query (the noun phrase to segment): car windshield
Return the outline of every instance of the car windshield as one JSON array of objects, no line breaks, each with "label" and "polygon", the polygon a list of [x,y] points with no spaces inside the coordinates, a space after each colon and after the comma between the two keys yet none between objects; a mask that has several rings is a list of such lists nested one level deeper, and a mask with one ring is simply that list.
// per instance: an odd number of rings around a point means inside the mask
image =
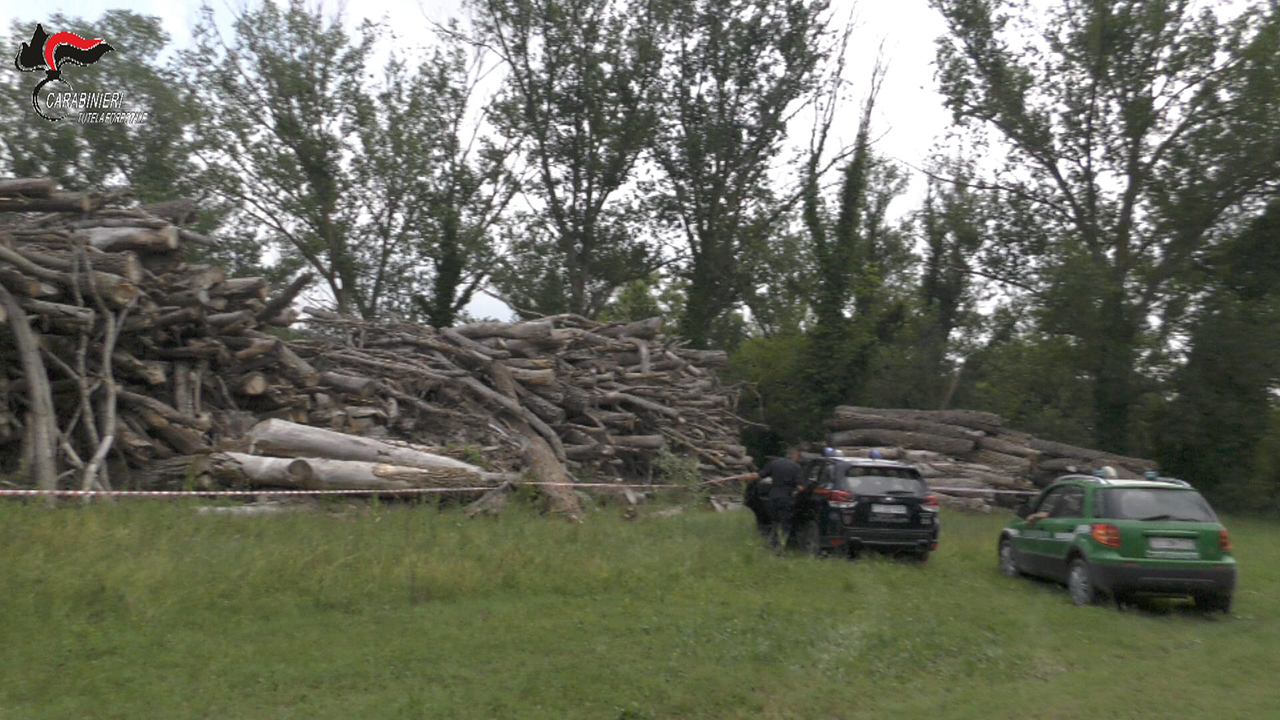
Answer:
[{"label": "car windshield", "polygon": [[1101,490],[1099,496],[1101,501],[1095,513],[1097,518],[1140,520],[1165,520],[1203,522],[1217,522],[1216,517],[1208,504],[1199,493],[1191,490],[1152,488],[1112,488]]},{"label": "car windshield", "polygon": [[923,494],[927,489],[915,471],[907,468],[896,468],[851,466],[846,469],[845,474],[841,479],[841,489],[856,494]]}]

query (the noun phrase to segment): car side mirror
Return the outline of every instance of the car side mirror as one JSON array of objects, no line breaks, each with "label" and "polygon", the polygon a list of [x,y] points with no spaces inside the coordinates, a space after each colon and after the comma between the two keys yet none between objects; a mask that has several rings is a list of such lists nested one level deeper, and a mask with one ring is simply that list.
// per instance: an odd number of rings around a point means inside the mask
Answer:
[{"label": "car side mirror", "polygon": [[1025,519],[1030,513],[1030,504],[1024,501],[1015,508],[1015,514],[1020,518]]}]

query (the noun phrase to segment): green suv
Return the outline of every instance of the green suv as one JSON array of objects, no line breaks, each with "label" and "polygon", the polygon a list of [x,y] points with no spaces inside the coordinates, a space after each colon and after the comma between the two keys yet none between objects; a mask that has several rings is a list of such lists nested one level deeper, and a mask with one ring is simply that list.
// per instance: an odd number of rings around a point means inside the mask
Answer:
[{"label": "green suv", "polygon": [[1139,595],[1191,596],[1199,608],[1229,612],[1236,580],[1236,566],[1228,533],[1204,498],[1184,481],[1170,479],[1118,480],[1070,474],[1056,480],[1037,497],[1017,508],[1017,517],[1005,525],[999,540],[999,569],[1006,576],[1030,574],[1065,583],[1075,605],[1094,604],[1109,594],[1118,604]]}]

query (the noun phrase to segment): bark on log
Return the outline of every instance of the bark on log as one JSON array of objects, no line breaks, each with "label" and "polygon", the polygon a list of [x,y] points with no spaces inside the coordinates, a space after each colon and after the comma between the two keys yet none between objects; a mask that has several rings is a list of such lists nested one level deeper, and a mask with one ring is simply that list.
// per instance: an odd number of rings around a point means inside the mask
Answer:
[{"label": "bark on log", "polygon": [[294,458],[309,457],[365,461],[424,468],[452,468],[482,473],[480,468],[458,460],[406,447],[384,443],[371,438],[355,436],[331,430],[303,425],[282,420],[266,420],[253,427],[247,435],[252,452]]},{"label": "bark on log", "polygon": [[904,409],[888,409],[857,406],[838,406],[833,413],[837,416],[844,414],[870,414],[891,417],[906,417],[965,427],[990,433],[998,433],[1003,425],[1003,419],[994,413],[964,410],[943,410],[935,411]]},{"label": "bark on log", "polygon": [[[102,252],[89,246],[85,251],[85,258],[92,269],[116,275],[134,284],[142,283],[146,277],[143,267],[136,254],[129,252]],[[42,267],[61,272],[69,272],[73,270],[75,261],[74,254],[67,250],[49,247],[34,248],[30,246],[19,246],[15,250],[27,259]]]},{"label": "bark on log", "polygon": [[850,430],[833,433],[828,436],[828,444],[834,446],[898,446],[911,449],[932,451],[954,456],[963,455],[972,451],[975,446],[974,441],[935,435],[891,430],[869,429],[865,430]]},{"label": "bark on log", "polygon": [[103,251],[134,250],[146,252],[165,252],[175,250],[179,247],[180,242],[177,228],[171,227],[160,229],[124,227],[95,227],[78,229],[74,234],[75,238]]},{"label": "bark on log", "polygon": [[289,473],[301,486],[310,489],[359,489],[495,487],[504,481],[519,480],[517,475],[479,472],[457,468],[423,468],[381,463],[317,458],[299,458],[290,464]]},{"label": "bark on log", "polygon": [[116,350],[112,355],[112,361],[114,366],[128,376],[138,379],[152,386],[166,384],[168,376],[168,367],[166,363],[149,360],[142,360],[123,350]]},{"label": "bark on log", "polygon": [[232,485],[252,485],[290,487],[295,481],[288,471],[293,459],[258,456],[236,452],[217,452],[209,455],[203,466],[210,474]]},{"label": "bark on log", "polygon": [[374,378],[358,376],[329,371],[319,374],[319,384],[362,398],[367,397],[378,388],[379,381]]},{"label": "bark on log", "polygon": [[985,436],[982,432],[955,425],[948,425],[910,417],[898,417],[858,413],[841,413],[828,422],[828,428],[835,431],[867,429],[880,429],[924,433],[973,441],[978,441]]},{"label": "bark on log", "polygon": [[11,197],[7,198],[0,198],[0,212],[60,212],[87,213],[94,208],[96,203],[87,195],[72,193],[55,193],[44,197],[26,198]]},{"label": "bark on log", "polygon": [[57,471],[55,462],[58,432],[56,418],[46,369],[40,353],[38,337],[31,330],[24,312],[8,291],[0,286],[0,305],[12,321],[9,326],[19,352],[21,365],[31,386],[28,392],[28,401],[31,408],[27,427],[30,444],[26,449],[31,459],[32,474],[39,489],[49,490],[56,489]]},{"label": "bark on log", "polygon": [[665,438],[661,435],[637,435],[635,436],[610,436],[609,440],[614,445],[622,447],[659,450],[665,446]]},{"label": "bark on log", "polygon": [[51,302],[34,299],[23,299],[20,303],[21,307],[42,319],[50,322],[61,327],[69,328],[73,331],[87,331],[92,329],[97,316],[96,312],[90,308]]},{"label": "bark on log", "polygon": [[613,338],[632,337],[650,340],[656,337],[662,329],[663,321],[662,317],[654,317],[621,325],[607,326],[596,331],[600,335]]},{"label": "bark on log", "polygon": [[1001,453],[1030,459],[1039,456],[1039,452],[1025,445],[1009,441],[1001,437],[992,437],[988,436],[978,440],[978,444],[979,448]]},{"label": "bark on log", "polygon": [[1032,465],[1032,459],[997,452],[981,448],[976,450],[967,457],[970,461],[987,465],[1001,470],[1006,473],[1022,477],[1029,477]]},{"label": "bark on log", "polygon": [[552,322],[545,320],[538,320],[512,324],[504,323],[475,323],[454,327],[454,331],[461,335],[472,339],[493,337],[529,341],[546,341],[551,339],[554,328]]},{"label": "bark on log", "polygon": [[[526,440],[523,449],[523,456],[528,469],[538,481],[549,483],[572,483],[573,479],[547,443],[539,437],[530,435]],[[561,515],[575,522],[581,521],[581,506],[577,496],[570,487],[555,485],[538,486],[538,491],[547,501],[547,510],[552,513]]]},{"label": "bark on log", "polygon": [[254,298],[266,301],[270,294],[270,284],[264,277],[249,277],[247,278],[230,278],[226,280],[219,286],[215,288],[218,293],[232,297],[245,298]]},{"label": "bark on log", "polygon": [[0,180],[0,196],[8,198],[9,197],[22,196],[30,198],[39,197],[48,197],[57,190],[57,184],[52,178],[6,178]]},{"label": "bark on log", "polygon": [[307,272],[298,277],[278,295],[267,303],[265,307],[255,316],[260,323],[273,319],[288,307],[296,297],[314,278],[314,273]]}]

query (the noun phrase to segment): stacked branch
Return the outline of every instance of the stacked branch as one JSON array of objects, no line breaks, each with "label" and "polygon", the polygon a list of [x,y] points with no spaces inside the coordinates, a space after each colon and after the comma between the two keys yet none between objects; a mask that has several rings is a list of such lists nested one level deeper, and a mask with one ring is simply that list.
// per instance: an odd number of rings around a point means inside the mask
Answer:
[{"label": "stacked branch", "polygon": [[[406,322],[369,322],[309,309],[302,340],[285,341],[276,331],[300,319],[292,303],[312,278],[307,273],[279,290],[262,278],[232,278],[220,267],[183,262],[184,243],[213,241],[128,204],[126,193],[64,194],[48,179],[0,180],[0,210],[21,213],[0,226],[0,387],[0,473],[27,477],[39,487],[183,487],[194,471],[206,485],[379,489],[407,483],[454,483],[452,474],[383,458],[324,455],[323,447],[348,447],[333,439],[365,436],[385,445],[406,442],[439,455],[482,454],[486,466],[499,473],[527,471],[545,482],[584,479],[652,480],[654,462],[664,452],[694,456],[708,477],[734,476],[752,465],[738,439],[737,392],[720,384],[712,369],[726,361],[724,352],[692,351],[661,332],[661,319],[605,324],[568,314],[517,323],[481,323],[438,329]],[[248,432],[253,427],[289,427],[294,436],[312,437],[311,450],[282,455]],[[577,496],[569,490],[546,489],[550,509],[576,515]],[[266,458],[293,459],[284,466]]]}]

